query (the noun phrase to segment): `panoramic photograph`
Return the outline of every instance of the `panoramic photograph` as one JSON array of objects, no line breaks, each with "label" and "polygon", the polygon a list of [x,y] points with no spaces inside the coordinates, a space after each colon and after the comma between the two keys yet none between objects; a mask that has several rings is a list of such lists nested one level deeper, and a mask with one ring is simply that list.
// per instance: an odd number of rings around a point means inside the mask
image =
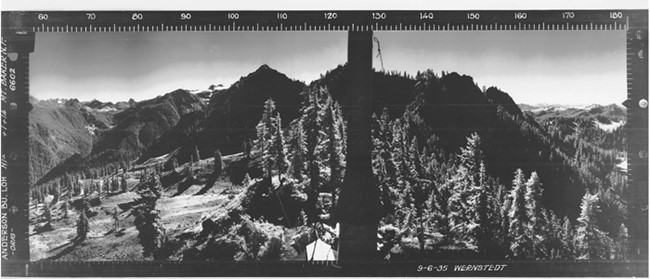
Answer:
[{"label": "panoramic photograph", "polygon": [[[354,74],[347,32],[205,32],[39,33],[30,63],[29,165],[30,183],[29,245],[31,261],[178,261],[191,262],[234,261],[338,261],[343,231],[341,221],[355,214],[344,188],[359,170],[358,159],[369,159],[371,174],[355,198],[368,196],[366,212],[377,220],[376,249],[366,257],[381,262],[456,260],[537,261],[627,261],[647,256],[647,219],[647,199],[637,199],[627,180],[626,109],[622,104],[627,99],[625,31],[373,32],[370,97],[365,104],[373,116],[367,124],[368,135],[360,132],[354,106],[347,103],[352,94],[346,85]],[[365,158],[358,148],[365,134],[370,139]]]}]

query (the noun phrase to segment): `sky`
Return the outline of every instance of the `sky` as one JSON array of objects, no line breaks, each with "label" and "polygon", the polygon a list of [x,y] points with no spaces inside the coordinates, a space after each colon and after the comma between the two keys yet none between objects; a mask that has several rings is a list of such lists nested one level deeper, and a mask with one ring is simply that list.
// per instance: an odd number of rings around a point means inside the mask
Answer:
[{"label": "sky", "polygon": [[285,74],[291,78],[307,82],[319,78],[320,74],[347,62],[347,34],[342,32],[249,32],[139,32],[121,33],[40,33],[36,35],[35,51],[30,62],[30,92],[38,99],[61,98],[76,98],[82,101],[96,99],[103,101],[118,101],[132,98],[137,101],[151,98],[179,89],[207,89],[211,84],[228,86],[265,64]]},{"label": "sky", "polygon": [[[37,33],[35,52],[31,55],[30,92],[38,99],[61,98],[76,98],[82,101],[96,99],[107,101],[144,100],[179,89],[206,89],[212,84],[222,84],[226,87],[265,63],[291,78],[309,82],[347,60],[347,34],[343,32],[291,32],[195,32],[103,33]],[[428,69],[471,75],[479,86],[495,86],[510,94],[517,103],[580,105],[622,103],[626,97],[625,31],[568,31],[400,32],[374,32],[380,43],[385,70],[405,71],[412,74]],[[379,58],[374,58],[374,68],[381,69]]]},{"label": "sky", "polygon": [[[464,31],[462,32],[376,32],[375,36],[379,39],[385,70],[397,70],[412,73],[429,68],[439,73],[443,71],[471,75],[479,86],[495,86],[507,93],[518,103],[580,105],[621,103],[627,98],[626,77],[626,40],[625,31]],[[375,59],[374,68],[381,68],[381,63]]]}]

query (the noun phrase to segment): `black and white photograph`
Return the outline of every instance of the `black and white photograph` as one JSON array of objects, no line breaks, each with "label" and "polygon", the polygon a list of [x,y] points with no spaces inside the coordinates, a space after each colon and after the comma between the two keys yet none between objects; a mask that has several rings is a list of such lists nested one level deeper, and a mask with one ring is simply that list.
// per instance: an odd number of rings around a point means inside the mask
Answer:
[{"label": "black and white photograph", "polygon": [[[346,118],[341,106],[347,35],[343,32],[299,33],[204,33],[60,34],[38,37],[31,75],[34,110],[30,113],[31,214],[31,260],[144,260],[148,259],[237,260],[334,260],[339,229],[333,217],[346,169]],[[372,178],[382,205],[377,256],[387,260],[427,257],[550,259],[628,259],[629,220],[624,127],[625,123],[625,49],[623,32],[536,33],[513,32],[473,33],[376,32],[374,39],[372,133]]]},{"label": "black and white photograph", "polygon": [[[25,156],[27,261],[39,266],[106,263],[197,264],[268,265],[293,275],[292,270],[317,266],[340,276],[354,266],[397,267],[426,276],[496,276],[507,268],[510,276],[580,275],[596,264],[601,269],[626,270],[621,276],[647,276],[648,240],[647,142],[638,144],[639,132],[647,139],[647,78],[641,82],[641,102],[635,96],[639,81],[631,81],[630,46],[634,47],[627,24],[592,28],[588,24],[547,28],[489,25],[478,27],[398,27],[363,29],[251,29],[183,31],[129,29],[125,32],[66,32],[42,30],[40,23],[56,16],[40,13],[28,60],[10,58],[13,63],[27,61],[28,90],[25,153],[4,144],[2,159]],[[527,264],[557,265],[557,271],[525,270],[516,267]],[[3,74],[3,118],[7,109]],[[630,107],[646,115],[633,119]],[[391,17],[391,13],[372,13],[373,18]],[[180,19],[199,18],[187,11]],[[135,21],[148,13],[132,13]],[[267,277],[249,270],[241,274]],[[346,14],[329,13],[333,20]],[[435,13],[419,13],[422,20]],[[88,20],[102,14],[86,13]],[[647,25],[637,36],[647,36]],[[481,15],[467,12],[468,20]],[[233,21],[240,13],[227,14]]]}]

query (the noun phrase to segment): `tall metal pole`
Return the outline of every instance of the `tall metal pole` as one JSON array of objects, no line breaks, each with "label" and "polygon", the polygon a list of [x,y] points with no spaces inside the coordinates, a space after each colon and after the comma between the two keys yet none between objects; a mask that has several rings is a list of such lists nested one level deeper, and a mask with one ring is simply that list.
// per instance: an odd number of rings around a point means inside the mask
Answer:
[{"label": "tall metal pole", "polygon": [[373,75],[372,62],[373,36],[372,31],[357,32],[350,31],[348,37],[348,61],[345,71],[345,96],[343,100],[343,108],[347,121],[347,143],[346,170],[339,200],[336,210],[336,217],[341,226],[339,252],[339,260],[342,265],[373,261],[377,254],[377,230],[379,218],[382,216],[379,189],[374,180],[371,165],[371,151],[373,146],[371,140],[371,127],[373,103],[372,98],[372,83]]}]

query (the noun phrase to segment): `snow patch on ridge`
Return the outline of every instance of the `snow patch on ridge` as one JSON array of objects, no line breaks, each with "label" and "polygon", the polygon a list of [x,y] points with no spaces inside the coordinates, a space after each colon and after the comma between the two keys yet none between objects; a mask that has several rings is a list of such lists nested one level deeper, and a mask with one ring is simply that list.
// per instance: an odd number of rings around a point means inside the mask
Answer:
[{"label": "snow patch on ridge", "polygon": [[596,120],[594,120],[594,123],[602,130],[607,132],[611,132],[616,129],[625,124],[625,122],[623,121],[617,122],[612,120],[610,124],[606,124]]}]

